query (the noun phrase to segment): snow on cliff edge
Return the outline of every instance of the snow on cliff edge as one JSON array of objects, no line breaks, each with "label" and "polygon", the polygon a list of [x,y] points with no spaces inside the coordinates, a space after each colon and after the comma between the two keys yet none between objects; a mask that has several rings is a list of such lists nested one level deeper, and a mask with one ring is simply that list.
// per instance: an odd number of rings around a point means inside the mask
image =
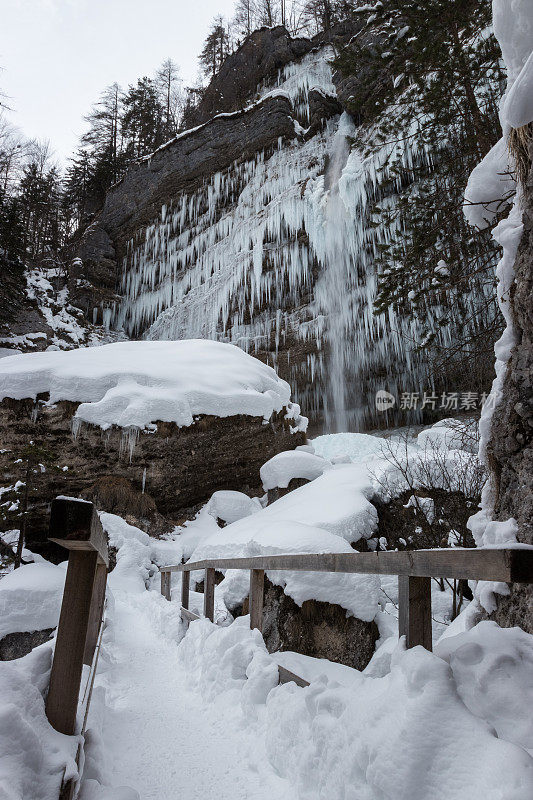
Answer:
[{"label": "snow on cliff edge", "polygon": [[273,369],[233,345],[207,340],[194,339],[177,341],[131,341],[114,343],[97,347],[16,355],[2,359],[0,363],[0,399],[7,397],[15,399],[34,398],[43,393],[50,393],[49,403],[65,400],[80,402],[74,418],[106,429],[112,426],[143,428],[156,421],[175,422],[179,427],[192,425],[195,415],[206,414],[225,417],[241,414],[269,419],[273,413],[286,408],[295,430],[305,430],[308,421],[299,415],[300,407],[290,402],[290,388],[287,382],[281,380]]}]

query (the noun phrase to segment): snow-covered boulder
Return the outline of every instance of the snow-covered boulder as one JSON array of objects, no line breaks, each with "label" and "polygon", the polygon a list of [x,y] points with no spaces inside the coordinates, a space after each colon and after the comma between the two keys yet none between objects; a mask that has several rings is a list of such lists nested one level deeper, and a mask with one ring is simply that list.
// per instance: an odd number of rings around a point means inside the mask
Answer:
[{"label": "snow-covered boulder", "polygon": [[46,506],[56,494],[80,495],[95,501],[99,510],[124,514],[132,524],[160,534],[191,515],[219,489],[244,491],[250,495],[262,493],[259,471],[263,463],[277,453],[305,444],[305,422],[297,405],[290,402],[290,388],[272,368],[233,345],[205,340],[119,342],[99,347],[18,355],[0,359],[0,428],[2,443],[0,468],[9,486],[24,478],[24,464],[17,459],[30,440],[53,441],[59,459],[46,463],[39,481],[39,517],[31,527],[42,543],[46,529]]},{"label": "snow-covered boulder", "polygon": [[[353,553],[350,542],[373,535],[377,524],[377,512],[366,496],[371,490],[371,483],[365,467],[350,464],[333,466],[310,483],[292,491],[265,508],[220,530],[209,530],[205,537],[200,538],[190,557],[190,561],[286,553]],[[372,654],[378,631],[373,622],[379,609],[380,580],[377,576],[334,573],[318,573],[267,571],[270,585],[265,600],[265,638],[270,649],[303,647],[309,654],[336,658],[359,668],[364,667]],[[243,570],[228,570],[216,590],[217,603],[233,612],[246,602],[249,591],[249,574]],[[202,524],[203,510],[196,522]]]},{"label": "snow-covered boulder", "polygon": [[477,421],[464,421],[451,418],[447,418],[437,422],[432,426],[421,431],[417,437],[417,444],[422,449],[462,450],[468,452],[477,452],[479,445],[477,433]]},{"label": "snow-covered boulder", "polygon": [[258,498],[251,498],[242,492],[230,490],[221,490],[214,493],[211,498],[206,507],[207,513],[215,519],[220,519],[228,525],[249,516],[261,510],[262,506]]},{"label": "snow-covered boulder", "polygon": [[269,420],[273,413],[286,409],[286,417],[292,420],[295,428],[305,430],[306,422],[299,416],[299,408],[290,404],[290,386],[278,377],[274,370],[234,345],[198,339],[177,341],[135,341],[119,342],[98,347],[17,355],[0,360],[0,399],[7,397],[18,400],[48,394],[50,403],[65,400],[79,403],[75,413],[76,420],[97,425],[105,430],[113,426],[143,428],[158,421],[173,422],[180,427],[192,425],[196,415],[209,415],[223,417],[246,415]]},{"label": "snow-covered boulder", "polygon": [[66,573],[65,568],[44,561],[40,563],[31,563],[11,572],[0,581],[0,640],[9,634],[16,632],[27,632],[55,628],[58,622]]},{"label": "snow-covered boulder", "polygon": [[296,450],[278,453],[261,467],[260,474],[263,487],[266,491],[276,488],[287,488],[293,479],[304,479],[308,481],[312,481],[320,476],[327,469],[331,466],[324,458],[302,450]]}]

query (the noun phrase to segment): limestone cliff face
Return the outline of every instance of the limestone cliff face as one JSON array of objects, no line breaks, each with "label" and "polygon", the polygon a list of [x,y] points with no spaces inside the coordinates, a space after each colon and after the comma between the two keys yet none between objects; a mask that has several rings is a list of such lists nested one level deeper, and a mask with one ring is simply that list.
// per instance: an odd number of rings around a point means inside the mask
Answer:
[{"label": "limestone cliff face", "polygon": [[292,38],[283,26],[277,26],[273,28],[262,28],[252,33],[235,52],[224,63],[219,72],[206,89],[198,106],[190,111],[184,121],[184,127],[191,128],[207,122],[218,113],[235,111],[243,107],[259,85],[263,82],[276,77],[278,71],[290,63],[300,58],[313,49],[313,42],[304,38]]},{"label": "limestone cliff face", "polygon": [[[387,221],[375,222],[375,203],[394,204],[398,179],[393,164],[399,158],[406,166],[405,181],[412,181],[412,167],[433,160],[425,145],[384,142],[368,153],[364,145],[372,136],[372,128],[342,112],[356,81],[365,81],[364,74],[342,80],[331,65],[338,50],[357,30],[353,21],[312,40],[292,39],[282,27],[257,31],[225,63],[186,122],[192,127],[131,168],[108,193],[103,207],[71,250],[80,260],[71,277],[71,299],[91,321],[127,337],[157,339],[209,338],[232,342],[270,364],[290,383],[295,398],[311,421],[332,430],[361,429],[422,422],[421,405],[406,410],[398,404],[384,414],[375,408],[376,391],[386,389],[399,400],[403,393],[480,388],[457,382],[469,380],[451,364],[446,374],[431,372],[431,361],[464,331],[464,316],[473,321],[472,337],[488,304],[485,285],[473,283],[456,304],[450,296],[439,300],[448,313],[441,319],[441,309],[428,310],[426,321],[390,308],[387,314],[375,315],[380,249],[391,234]],[[426,322],[437,331],[431,347],[419,348]]]},{"label": "limestone cliff face", "polygon": [[[515,264],[515,284],[511,299],[515,330],[518,340],[510,359],[505,379],[502,401],[494,411],[490,449],[491,464],[497,485],[496,518],[502,521],[514,516],[518,523],[518,540],[533,545],[533,184],[533,169],[531,169],[524,191],[523,217],[524,229]],[[533,634],[533,588],[514,586],[510,598],[500,598],[499,608],[495,615],[499,623],[507,626],[518,625]],[[533,158],[533,148],[530,144],[530,154]]]}]

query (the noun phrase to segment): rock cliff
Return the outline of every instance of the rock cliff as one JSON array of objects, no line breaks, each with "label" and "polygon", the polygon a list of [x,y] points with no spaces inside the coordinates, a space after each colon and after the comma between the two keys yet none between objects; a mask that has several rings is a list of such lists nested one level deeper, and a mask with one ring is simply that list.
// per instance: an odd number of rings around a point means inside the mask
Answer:
[{"label": "rock cliff", "polygon": [[[533,282],[533,171],[530,167],[528,180],[524,188],[523,215],[524,228],[515,263],[515,282],[510,299],[517,342],[512,352],[504,382],[502,399],[495,410],[492,425],[492,436],[489,448],[489,458],[497,489],[495,509],[495,519],[503,520],[514,517],[518,524],[518,540],[527,544],[533,544]],[[499,623],[506,626],[518,625],[533,634],[533,588],[516,585],[512,589],[510,596],[499,598],[499,606],[495,616]],[[533,146],[530,138],[530,166],[533,161]]]}]

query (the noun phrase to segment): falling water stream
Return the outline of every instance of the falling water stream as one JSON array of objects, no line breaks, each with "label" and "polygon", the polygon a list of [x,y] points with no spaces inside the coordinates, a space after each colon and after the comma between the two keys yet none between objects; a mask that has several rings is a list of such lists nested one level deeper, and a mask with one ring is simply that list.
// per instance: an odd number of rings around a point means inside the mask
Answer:
[{"label": "falling water stream", "polygon": [[339,181],[351,150],[348,135],[352,127],[349,117],[345,112],[341,117],[337,131],[334,136],[328,166],[326,171],[324,187],[327,192],[324,219],[327,260],[318,293],[320,305],[328,320],[329,372],[328,390],[325,406],[326,426],[328,431],[341,432],[348,430],[348,417],[346,409],[346,351],[345,340],[348,332],[346,326],[350,269],[350,249],[345,236],[347,226],[350,222],[339,188]]}]

